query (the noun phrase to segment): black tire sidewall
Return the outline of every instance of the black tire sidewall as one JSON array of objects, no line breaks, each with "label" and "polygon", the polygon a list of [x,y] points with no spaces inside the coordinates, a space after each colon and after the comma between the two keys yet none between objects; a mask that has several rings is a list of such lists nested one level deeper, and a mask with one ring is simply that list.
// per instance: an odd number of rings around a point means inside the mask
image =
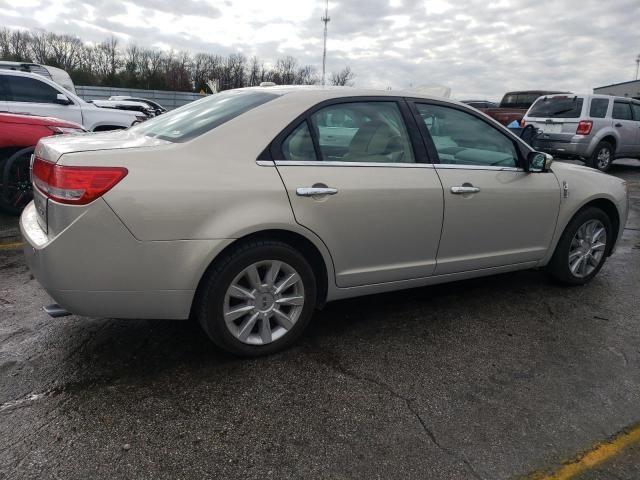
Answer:
[{"label": "black tire sidewall", "polygon": [[[563,283],[573,285],[582,285],[588,283],[600,270],[604,264],[613,244],[615,234],[611,221],[604,211],[595,207],[589,207],[576,214],[566,227],[559,241],[553,256],[547,268],[550,274],[557,280]],[[592,219],[596,219],[602,222],[605,227],[607,237],[605,251],[603,257],[598,265],[592,273],[583,278],[574,276],[569,269],[568,258],[571,243],[577,231],[583,224]]]},{"label": "black tire sidewall", "polygon": [[[613,157],[614,153],[613,148],[608,142],[602,141],[597,146],[592,154],[590,159],[589,166],[600,171],[605,172],[609,170],[613,161]],[[598,167],[598,155],[604,148],[608,149],[610,154],[609,158],[610,158],[609,162],[606,167],[602,169]]]},{"label": "black tire sidewall", "polygon": [[[223,349],[237,355],[250,357],[268,355],[289,347],[299,338],[310,321],[315,308],[317,290],[314,272],[310,265],[302,255],[289,245],[279,242],[257,242],[236,249],[229,255],[219,261],[209,273],[209,277],[200,299],[201,304],[198,313],[198,319],[203,328],[214,343]],[[227,328],[222,314],[225,295],[229,285],[242,270],[251,264],[266,260],[280,260],[291,266],[301,277],[305,294],[305,303],[301,314],[294,327],[283,337],[267,345],[248,345],[235,338]]]}]

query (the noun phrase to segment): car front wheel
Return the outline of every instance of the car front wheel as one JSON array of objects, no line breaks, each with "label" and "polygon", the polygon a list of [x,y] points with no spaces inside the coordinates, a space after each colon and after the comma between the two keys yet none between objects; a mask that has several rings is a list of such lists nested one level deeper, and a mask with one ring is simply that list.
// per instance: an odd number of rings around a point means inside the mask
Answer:
[{"label": "car front wheel", "polygon": [[600,208],[590,207],[579,212],[568,224],[559,241],[553,256],[547,268],[552,277],[563,283],[573,285],[580,285],[588,283],[601,269],[611,249],[614,237],[614,233],[610,219]]},{"label": "car front wheel", "polygon": [[277,241],[256,241],[243,244],[218,260],[206,275],[198,300],[196,315],[200,324],[214,343],[225,350],[240,356],[257,356],[270,354],[288,347],[297,340],[311,319],[316,304],[316,283],[313,270],[304,257],[290,245]]}]

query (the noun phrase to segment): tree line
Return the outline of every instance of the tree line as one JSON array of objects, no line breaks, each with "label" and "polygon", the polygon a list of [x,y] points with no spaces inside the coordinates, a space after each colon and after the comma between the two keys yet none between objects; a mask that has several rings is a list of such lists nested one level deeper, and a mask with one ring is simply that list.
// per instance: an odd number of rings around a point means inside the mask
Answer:
[{"label": "tree line", "polygon": [[[301,65],[295,57],[287,56],[278,59],[272,64],[264,62],[256,56],[248,57],[241,53],[224,56],[210,53],[192,53],[185,51],[167,51],[130,44],[123,44],[113,36],[98,44],[91,44],[71,35],[62,35],[40,30],[34,32],[2,28],[0,32],[0,60],[39,63],[64,69],[69,73],[75,84],[165,90],[190,91],[210,91],[206,83],[210,80],[217,80],[219,90],[258,85],[262,82],[273,82],[277,84],[311,85],[320,83],[320,77],[313,65]],[[327,80],[330,85],[353,85],[354,74],[348,66],[342,70],[331,74]]]}]

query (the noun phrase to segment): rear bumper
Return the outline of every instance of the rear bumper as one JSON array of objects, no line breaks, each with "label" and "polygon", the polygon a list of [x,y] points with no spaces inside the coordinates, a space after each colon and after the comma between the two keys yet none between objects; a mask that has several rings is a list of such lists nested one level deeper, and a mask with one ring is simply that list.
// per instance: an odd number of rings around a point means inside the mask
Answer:
[{"label": "rear bumper", "polygon": [[537,138],[534,143],[534,148],[537,150],[561,157],[577,157],[585,159],[591,155],[589,142],[578,142],[553,139]]},{"label": "rear bumper", "polygon": [[55,301],[71,313],[88,316],[128,318],[186,319],[189,315],[194,294],[201,277],[211,261],[232,240],[214,240],[140,241],[136,240],[101,198],[93,203],[65,229],[55,236],[48,236],[37,223],[37,214],[33,203],[28,205],[21,216],[20,226],[25,245],[26,262],[34,276]]}]

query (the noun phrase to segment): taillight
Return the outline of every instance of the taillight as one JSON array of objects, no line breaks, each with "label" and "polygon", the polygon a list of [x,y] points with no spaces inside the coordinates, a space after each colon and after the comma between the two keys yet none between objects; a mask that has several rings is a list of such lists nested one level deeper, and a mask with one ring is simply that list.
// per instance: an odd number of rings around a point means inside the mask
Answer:
[{"label": "taillight", "polygon": [[128,169],[120,167],[103,167],[63,166],[54,164],[36,157],[32,167],[32,179],[34,187],[50,198],[60,203],[81,205],[88,204],[106,193],[127,175]]},{"label": "taillight", "polygon": [[593,122],[591,121],[580,121],[577,127],[576,134],[579,135],[588,135],[592,132]]}]

